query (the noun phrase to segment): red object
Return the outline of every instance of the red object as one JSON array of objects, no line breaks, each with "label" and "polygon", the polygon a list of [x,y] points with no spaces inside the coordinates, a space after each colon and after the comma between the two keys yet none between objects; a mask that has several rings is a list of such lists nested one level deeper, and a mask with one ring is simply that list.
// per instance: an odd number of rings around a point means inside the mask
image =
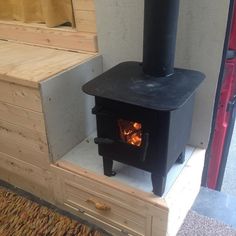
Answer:
[{"label": "red object", "polygon": [[219,173],[220,167],[224,146],[227,131],[230,115],[228,111],[228,105],[235,93],[236,69],[236,59],[232,59],[234,60],[230,60],[226,63],[225,70],[225,76],[220,98],[217,115],[215,132],[214,134],[211,151],[210,156],[210,162],[208,176],[208,187],[214,189],[216,188],[217,181]]},{"label": "red object", "polygon": [[[236,58],[227,61],[225,67],[224,81],[223,82],[218,109],[216,117],[216,124],[210,154],[210,160],[208,172],[208,176],[207,185],[209,188],[216,189],[222,158],[225,142],[228,126],[229,128],[230,113],[228,110],[228,104],[233,98],[236,92]],[[232,25],[229,46],[229,50],[236,50],[236,3],[234,6],[234,12]]]}]

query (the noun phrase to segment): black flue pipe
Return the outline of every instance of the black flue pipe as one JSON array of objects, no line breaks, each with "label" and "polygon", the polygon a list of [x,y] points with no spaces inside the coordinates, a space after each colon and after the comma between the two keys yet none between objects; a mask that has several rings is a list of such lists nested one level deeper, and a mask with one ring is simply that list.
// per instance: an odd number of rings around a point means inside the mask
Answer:
[{"label": "black flue pipe", "polygon": [[179,0],[145,0],[144,19],[144,35],[143,58],[143,70],[145,74],[156,77],[165,77],[170,75],[174,73],[174,64],[176,43],[177,27],[178,23],[179,9]]}]

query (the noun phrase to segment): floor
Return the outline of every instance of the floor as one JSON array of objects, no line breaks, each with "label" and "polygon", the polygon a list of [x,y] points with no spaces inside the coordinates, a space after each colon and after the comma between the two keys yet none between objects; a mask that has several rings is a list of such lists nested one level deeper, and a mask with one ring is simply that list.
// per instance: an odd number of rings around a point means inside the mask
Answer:
[{"label": "floor", "polygon": [[200,192],[192,208],[192,210],[196,211],[197,213],[208,217],[213,218],[230,226],[236,229],[236,197],[220,192],[215,191],[205,188],[201,188]]},{"label": "floor", "polygon": [[222,187],[222,192],[236,197],[236,126],[235,124],[233,136],[231,142],[228,158],[227,164]]},{"label": "floor", "polygon": [[192,208],[195,211],[200,214],[220,221],[226,224],[231,226],[236,229],[236,125],[235,125],[230,147],[226,169],[225,173],[221,192],[214,191],[206,188],[201,188],[200,192]]}]

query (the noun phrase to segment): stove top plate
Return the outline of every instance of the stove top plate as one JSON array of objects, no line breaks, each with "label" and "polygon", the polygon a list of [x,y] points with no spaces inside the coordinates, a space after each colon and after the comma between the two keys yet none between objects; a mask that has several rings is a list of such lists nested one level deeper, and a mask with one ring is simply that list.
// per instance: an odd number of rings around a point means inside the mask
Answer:
[{"label": "stove top plate", "polygon": [[196,71],[176,68],[174,74],[168,77],[158,77],[158,78],[150,76],[144,74],[142,68],[142,64],[138,62],[123,62],[92,80],[83,86],[83,91],[87,94],[112,100],[126,103],[150,109],[168,111],[177,109],[184,105],[193,94],[202,81],[206,78],[203,73]]}]

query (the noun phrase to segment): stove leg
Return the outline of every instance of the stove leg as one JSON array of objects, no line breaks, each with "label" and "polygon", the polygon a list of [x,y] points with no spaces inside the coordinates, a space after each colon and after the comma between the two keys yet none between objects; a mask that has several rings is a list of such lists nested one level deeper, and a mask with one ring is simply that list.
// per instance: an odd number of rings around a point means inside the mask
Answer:
[{"label": "stove leg", "polygon": [[185,149],[180,155],[177,160],[177,163],[182,164],[185,162]]},{"label": "stove leg", "polygon": [[104,175],[111,177],[116,175],[116,171],[115,173],[112,169],[113,165],[113,160],[109,159],[110,158],[103,157],[103,163]]},{"label": "stove leg", "polygon": [[153,192],[155,195],[162,196],[165,190],[166,180],[166,176],[163,176],[153,173],[152,172],[151,176],[153,188]]}]

